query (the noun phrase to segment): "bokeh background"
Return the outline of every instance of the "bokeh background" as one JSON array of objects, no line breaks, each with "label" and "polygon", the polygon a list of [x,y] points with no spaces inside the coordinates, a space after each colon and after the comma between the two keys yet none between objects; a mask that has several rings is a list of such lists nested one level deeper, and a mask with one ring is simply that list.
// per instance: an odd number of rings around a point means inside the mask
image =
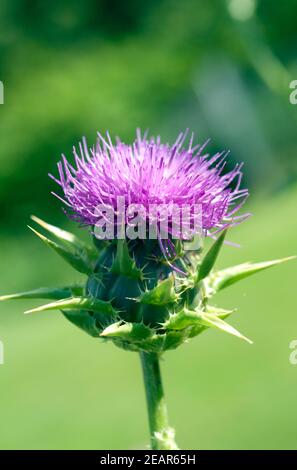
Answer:
[{"label": "bokeh background", "polygon": [[[251,190],[249,207],[254,217],[228,235],[230,239],[241,244],[241,249],[226,246],[219,267],[250,260],[257,261],[297,254],[296,230],[297,166],[297,107],[289,103],[290,81],[297,78],[297,53],[296,0],[287,0],[282,5],[276,0],[182,0],[132,0],[125,2],[118,0],[2,0],[0,6],[0,77],[5,87],[5,102],[0,107],[0,229],[1,294],[41,286],[77,282],[80,278],[26,229],[31,213],[75,231],[74,224],[65,219],[58,201],[50,193],[55,186],[46,173],[56,171],[56,162],[63,151],[68,156],[83,134],[93,143],[98,129],[131,141],[137,126],[161,134],[164,140],[172,141],[179,131],[190,127],[200,142],[212,137],[208,150],[231,149],[230,165],[236,161],[245,161],[245,183]],[[290,342],[297,338],[296,263],[292,262],[239,284],[218,297],[217,302],[224,307],[240,307],[230,322],[255,341],[253,347],[218,332],[209,331],[176,351],[166,353],[162,364],[171,422],[177,429],[177,440],[183,449],[297,449],[297,367],[289,363]],[[5,348],[5,364],[0,366],[0,449],[92,449],[143,448],[149,443],[143,385],[138,357],[88,337],[70,324],[56,311],[26,317],[21,312],[37,303],[20,301],[0,304],[0,338]]]}]

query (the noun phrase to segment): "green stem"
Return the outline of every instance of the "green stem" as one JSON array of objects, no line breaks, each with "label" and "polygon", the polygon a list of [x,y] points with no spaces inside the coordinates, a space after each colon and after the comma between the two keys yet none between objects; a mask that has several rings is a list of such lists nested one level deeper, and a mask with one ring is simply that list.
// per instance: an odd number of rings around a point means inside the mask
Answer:
[{"label": "green stem", "polygon": [[158,354],[141,352],[140,354],[142,366],[145,387],[149,420],[151,440],[151,446],[153,450],[169,450],[178,449],[174,439],[174,430],[169,427],[167,409],[162,385]]}]

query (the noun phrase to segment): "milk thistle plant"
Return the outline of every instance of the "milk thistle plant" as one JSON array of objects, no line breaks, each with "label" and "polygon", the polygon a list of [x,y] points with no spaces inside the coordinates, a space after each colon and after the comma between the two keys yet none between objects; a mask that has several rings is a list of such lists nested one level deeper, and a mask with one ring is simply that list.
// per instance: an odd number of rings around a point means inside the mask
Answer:
[{"label": "milk thistle plant", "polygon": [[[205,153],[205,145],[193,145],[193,136],[185,146],[186,133],[180,134],[173,145],[162,144],[160,138],[149,138],[138,131],[135,142],[129,146],[117,139],[114,144],[107,133],[106,138],[99,135],[95,146],[89,150],[85,139],[74,152],[74,163],[70,163],[64,156],[58,164],[58,176],[51,176],[60,188],[60,194],[54,194],[61,200],[68,215],[82,226],[88,227],[93,243],[87,244],[74,235],[32,216],[33,221],[49,234],[50,238],[30,227],[33,232],[68,263],[87,278],[83,285],[41,288],[27,292],[5,296],[0,299],[50,299],[49,303],[30,310],[25,313],[59,310],[69,321],[95,338],[112,342],[122,349],[139,353],[142,366],[147,402],[152,449],[161,450],[177,449],[174,430],[169,425],[160,372],[159,361],[165,351],[174,349],[210,328],[231,334],[250,343],[251,341],[224,320],[233,312],[213,305],[212,298],[216,293],[249,276],[285,261],[290,258],[253,264],[247,263],[214,272],[215,262],[224,243],[227,230],[246,219],[249,214],[237,215],[248,196],[248,190],[241,188],[242,165],[237,165],[229,172],[224,171],[228,154],[223,152],[210,156]],[[204,254],[202,241],[206,236],[213,239],[210,249]]]}]

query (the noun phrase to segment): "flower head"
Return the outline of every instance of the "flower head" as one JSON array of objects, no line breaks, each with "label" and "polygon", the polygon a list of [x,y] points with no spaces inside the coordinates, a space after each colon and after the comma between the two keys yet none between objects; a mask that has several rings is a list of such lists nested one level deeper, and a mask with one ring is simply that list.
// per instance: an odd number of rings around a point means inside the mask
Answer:
[{"label": "flower head", "polygon": [[246,214],[239,216],[235,215],[241,207],[248,195],[248,190],[240,188],[242,177],[242,164],[237,164],[233,170],[224,173],[228,152],[219,152],[212,156],[204,152],[207,142],[202,145],[193,145],[193,135],[187,147],[183,147],[188,132],[180,134],[173,145],[161,143],[160,137],[149,138],[138,131],[134,144],[128,145],[117,139],[114,145],[108,133],[106,139],[99,134],[97,144],[89,150],[85,138],[79,146],[79,152],[73,148],[75,166],[71,165],[63,155],[58,165],[59,179],[52,177],[62,188],[64,194],[63,201],[69,208],[69,215],[85,225],[95,225],[98,218],[95,208],[103,204],[111,206],[116,213],[118,197],[125,197],[125,205],[138,204],[145,208],[147,215],[151,204],[164,204],[168,207],[201,206],[202,226],[205,235],[219,231],[228,226],[237,224],[245,218]]}]

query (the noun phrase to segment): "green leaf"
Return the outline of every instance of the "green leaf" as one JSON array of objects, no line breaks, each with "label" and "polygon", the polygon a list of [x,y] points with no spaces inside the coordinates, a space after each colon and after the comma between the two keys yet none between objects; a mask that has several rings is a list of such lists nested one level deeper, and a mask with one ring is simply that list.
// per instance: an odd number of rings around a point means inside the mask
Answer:
[{"label": "green leaf", "polygon": [[208,313],[213,314],[222,319],[224,319],[228,317],[233,313],[234,313],[235,309],[231,310],[227,310],[219,308],[213,306],[207,305],[205,309],[205,312]]},{"label": "green leaf", "polygon": [[142,272],[136,265],[134,259],[130,256],[127,242],[124,238],[117,241],[117,248],[116,255],[111,268],[111,273],[121,275],[136,279],[142,279]]},{"label": "green leaf", "polygon": [[137,300],[144,304],[163,306],[167,304],[173,303],[177,301],[179,297],[174,290],[174,277],[171,275],[166,279],[158,283],[156,287],[143,293]]},{"label": "green leaf", "polygon": [[38,232],[34,229],[32,227],[28,226],[37,236],[51,248],[55,251],[67,262],[75,269],[83,274],[92,275],[93,272],[92,267],[79,252],[75,253],[73,251],[54,242]]},{"label": "green leaf", "polygon": [[[209,313],[202,311],[198,309],[194,310],[190,310],[186,308],[184,308],[175,314],[171,315],[167,321],[163,325],[164,328],[170,330],[181,330],[185,328],[199,326],[198,331],[202,331],[201,327],[213,327],[221,330],[245,340],[250,343],[252,343],[251,341],[240,333],[233,327],[224,321],[221,317],[214,313]],[[227,315],[231,314],[231,311],[224,311],[224,313],[220,312],[219,315]]]},{"label": "green leaf", "polygon": [[146,326],[142,323],[131,323],[125,322],[121,322],[114,323],[110,325],[102,331],[100,336],[104,337],[119,338],[133,342],[140,342],[152,336],[153,334],[153,330]]},{"label": "green leaf", "polygon": [[23,299],[50,299],[57,300],[66,298],[72,295],[81,295],[83,292],[83,287],[79,286],[70,286],[72,287],[56,288],[40,288],[24,292],[12,294],[8,295],[0,296],[0,301],[6,300]]},{"label": "green leaf", "polygon": [[69,310],[89,310],[94,312],[103,313],[109,316],[114,316],[118,313],[112,306],[111,301],[105,301],[89,297],[69,297],[71,298],[64,299],[54,302],[29,310],[25,312],[26,314],[31,313],[52,310]]},{"label": "green leaf", "polygon": [[246,341],[251,344],[253,344],[251,340],[244,336],[233,327],[229,324],[217,316],[212,314],[203,313],[202,318],[201,324],[208,327],[214,327],[232,335],[237,336],[237,337]]},{"label": "green leaf", "polygon": [[212,270],[217,258],[223,244],[227,232],[226,228],[220,235],[216,241],[215,241],[206,255],[203,259],[199,269],[197,282],[198,282],[205,278],[211,271]]},{"label": "green leaf", "polygon": [[66,319],[76,326],[84,331],[93,337],[100,337],[100,331],[97,326],[96,318],[90,315],[88,311],[82,310],[61,310]]},{"label": "green leaf", "polygon": [[171,315],[170,316],[167,321],[162,324],[164,329],[173,330],[181,330],[190,326],[196,325],[197,323],[201,324],[201,320],[202,318],[200,310],[191,310],[185,307],[176,313]]},{"label": "green leaf", "polygon": [[296,257],[289,257],[282,259],[259,263],[252,264],[250,263],[246,263],[232,267],[226,269],[212,274],[207,278],[205,279],[205,283],[206,293],[208,297],[231,285],[259,272],[269,268],[293,259],[296,259]]},{"label": "green leaf", "polygon": [[36,216],[32,215],[31,219],[56,237],[60,241],[64,242],[71,248],[75,250],[84,252],[88,256],[92,259],[98,258],[98,250],[93,246],[86,243],[78,238],[77,236],[70,232],[61,229],[53,225],[49,224]]}]

